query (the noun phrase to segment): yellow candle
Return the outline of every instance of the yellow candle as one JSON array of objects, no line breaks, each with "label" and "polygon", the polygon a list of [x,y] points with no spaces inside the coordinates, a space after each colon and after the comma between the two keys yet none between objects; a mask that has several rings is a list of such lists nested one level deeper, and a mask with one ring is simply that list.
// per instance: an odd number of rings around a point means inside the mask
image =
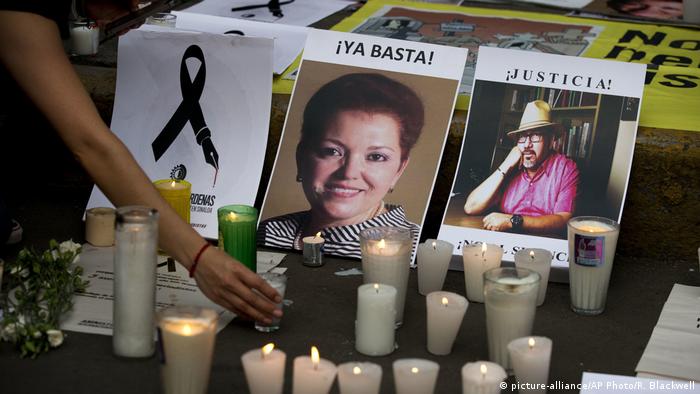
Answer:
[{"label": "yellow candle", "polygon": [[188,223],[190,223],[190,210],[191,184],[184,180],[163,179],[155,181],[154,184],[161,195],[177,213],[180,217]]}]

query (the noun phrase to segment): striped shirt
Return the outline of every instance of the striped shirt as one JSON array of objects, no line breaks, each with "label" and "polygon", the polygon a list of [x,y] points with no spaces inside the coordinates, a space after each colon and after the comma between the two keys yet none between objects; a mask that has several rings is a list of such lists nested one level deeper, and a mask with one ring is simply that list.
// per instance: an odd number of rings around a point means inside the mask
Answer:
[{"label": "striped shirt", "polygon": [[[361,258],[359,235],[360,231],[371,227],[386,226],[410,229],[413,240],[413,251],[416,247],[420,231],[420,226],[407,220],[402,206],[386,204],[386,212],[363,222],[351,225],[325,228],[321,233],[325,241],[323,248],[324,254],[346,257]],[[301,233],[304,223],[309,219],[310,211],[303,211],[266,219],[260,223],[257,233],[257,245],[286,249],[295,249],[295,240]]]}]

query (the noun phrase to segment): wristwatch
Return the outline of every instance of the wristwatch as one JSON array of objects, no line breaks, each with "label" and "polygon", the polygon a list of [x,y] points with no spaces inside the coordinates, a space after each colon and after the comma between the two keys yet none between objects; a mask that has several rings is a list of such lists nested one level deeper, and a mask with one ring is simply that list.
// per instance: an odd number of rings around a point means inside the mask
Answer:
[{"label": "wristwatch", "polygon": [[519,230],[522,228],[523,222],[523,216],[518,214],[513,214],[510,219],[510,221],[514,230]]}]

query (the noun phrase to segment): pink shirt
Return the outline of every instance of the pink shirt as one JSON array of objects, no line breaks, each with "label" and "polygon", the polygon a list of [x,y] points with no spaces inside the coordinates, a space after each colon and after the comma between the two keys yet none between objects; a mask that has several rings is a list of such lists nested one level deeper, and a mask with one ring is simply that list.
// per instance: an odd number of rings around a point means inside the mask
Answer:
[{"label": "pink shirt", "polygon": [[563,212],[573,212],[579,176],[578,170],[574,161],[559,153],[553,153],[542,164],[532,179],[523,168],[509,182],[502,197],[500,205],[501,212],[513,214],[519,214],[529,216],[538,216]]}]

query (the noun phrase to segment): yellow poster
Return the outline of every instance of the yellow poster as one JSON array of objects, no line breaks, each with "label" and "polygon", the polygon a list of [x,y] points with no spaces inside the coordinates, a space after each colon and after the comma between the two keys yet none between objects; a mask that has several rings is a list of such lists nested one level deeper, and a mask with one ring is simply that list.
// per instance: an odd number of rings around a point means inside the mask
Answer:
[{"label": "yellow poster", "polygon": [[[643,126],[659,128],[700,131],[700,31],[674,27],[580,18],[536,13],[388,0],[370,1],[357,12],[334,27],[333,30],[469,48],[469,58],[465,67],[458,103],[459,110],[467,108],[479,46],[487,46],[642,63],[647,64],[646,82],[639,123]],[[293,83],[293,73],[296,67],[292,66],[287,74],[276,81],[276,92],[289,92]]]}]

